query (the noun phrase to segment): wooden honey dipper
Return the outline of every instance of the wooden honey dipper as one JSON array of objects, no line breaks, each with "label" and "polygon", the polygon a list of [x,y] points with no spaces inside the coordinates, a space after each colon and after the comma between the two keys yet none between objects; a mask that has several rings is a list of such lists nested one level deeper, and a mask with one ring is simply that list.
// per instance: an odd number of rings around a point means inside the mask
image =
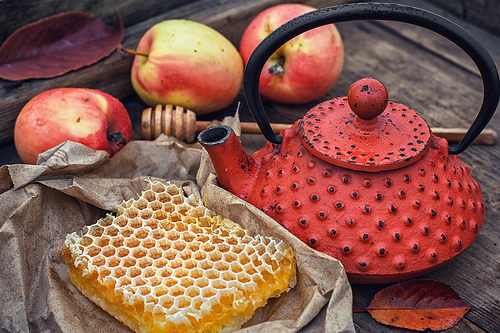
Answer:
[{"label": "wooden honey dipper", "polygon": [[[143,111],[141,121],[141,137],[145,140],[153,140],[163,133],[166,135],[175,137],[180,140],[190,143],[195,141],[196,132],[200,132],[208,127],[217,123],[219,121],[197,121],[195,112],[179,106],[169,105],[158,105],[154,108],[148,108]],[[466,132],[466,128],[447,128],[435,127],[431,129],[434,135],[447,139],[450,142],[459,142]],[[497,133],[490,129],[486,129],[475,139],[474,144],[482,144],[491,145],[496,143]],[[257,124],[252,122],[240,122],[241,133],[248,133],[259,134],[261,131]],[[283,129],[291,127],[292,124],[271,123],[271,127],[277,135]]]}]

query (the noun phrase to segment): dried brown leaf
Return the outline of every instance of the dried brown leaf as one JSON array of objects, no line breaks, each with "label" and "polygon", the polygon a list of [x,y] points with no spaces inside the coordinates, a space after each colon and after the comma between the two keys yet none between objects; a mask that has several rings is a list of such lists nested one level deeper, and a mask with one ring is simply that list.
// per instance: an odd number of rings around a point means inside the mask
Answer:
[{"label": "dried brown leaf", "polygon": [[113,28],[97,18],[85,12],[73,11],[51,16],[25,26],[15,31],[4,43],[0,49],[0,78],[13,81],[35,78],[48,78],[58,76],[68,72],[94,63],[107,56],[113,52],[122,40],[124,35],[124,29],[119,15],[117,12],[117,23]]},{"label": "dried brown leaf", "polygon": [[426,279],[420,279],[416,280],[411,280],[396,284],[383,289],[377,293],[366,310],[377,322],[388,325],[409,329],[421,331],[428,329],[435,331],[439,331],[451,328],[459,322],[463,317],[472,307],[460,298],[458,294],[448,285],[438,281]]}]

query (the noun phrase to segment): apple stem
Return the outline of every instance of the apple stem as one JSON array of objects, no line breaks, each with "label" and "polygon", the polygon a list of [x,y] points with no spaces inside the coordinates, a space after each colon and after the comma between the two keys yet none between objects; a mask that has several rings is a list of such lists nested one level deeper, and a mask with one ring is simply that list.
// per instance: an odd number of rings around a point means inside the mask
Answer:
[{"label": "apple stem", "polygon": [[274,74],[279,75],[284,73],[284,67],[283,67],[285,59],[283,58],[285,57],[279,57],[278,61],[275,64],[268,68],[268,72],[271,74]]},{"label": "apple stem", "polygon": [[149,53],[142,52],[131,50],[132,49],[123,48],[121,44],[117,46],[117,51],[119,52],[123,52],[139,56],[149,57]]},{"label": "apple stem", "polygon": [[112,133],[107,135],[108,142],[109,141],[115,143],[118,147],[122,147],[126,145],[127,141],[123,134],[120,132],[115,132],[117,133]]}]

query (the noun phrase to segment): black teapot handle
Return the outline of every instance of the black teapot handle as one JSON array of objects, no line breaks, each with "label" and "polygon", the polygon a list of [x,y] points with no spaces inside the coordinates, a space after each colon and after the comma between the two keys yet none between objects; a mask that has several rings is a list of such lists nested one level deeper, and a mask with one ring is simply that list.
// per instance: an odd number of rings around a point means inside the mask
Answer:
[{"label": "black teapot handle", "polygon": [[323,8],[304,14],[284,24],[275,30],[258,45],[249,59],[245,69],[243,84],[245,96],[249,107],[264,136],[272,143],[281,144],[282,137],[274,133],[270,125],[260,98],[259,87],[260,74],[268,58],[286,42],[306,31],[324,25],[348,21],[367,20],[383,20],[396,21],[413,24],[435,32],[455,43],[474,61],[482,77],[483,85],[483,101],[478,115],[465,135],[457,145],[449,147],[449,154],[457,154],[464,151],[484,129],[494,114],[500,98],[500,84],[498,72],[494,62],[485,48],[472,36],[465,30],[446,18],[425,10],[409,6],[387,3],[353,3]]}]

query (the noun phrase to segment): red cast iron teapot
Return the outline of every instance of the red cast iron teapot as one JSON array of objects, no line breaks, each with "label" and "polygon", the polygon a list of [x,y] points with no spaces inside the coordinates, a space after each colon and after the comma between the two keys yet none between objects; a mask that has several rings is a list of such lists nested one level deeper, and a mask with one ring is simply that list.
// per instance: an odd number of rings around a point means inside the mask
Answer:
[{"label": "red cast iron teapot", "polygon": [[[232,130],[226,126],[212,127],[199,134],[198,139],[208,152],[214,165],[219,183],[224,188],[259,208],[308,245],[342,261],[351,283],[388,283],[416,277],[429,272],[447,263],[466,249],[476,237],[484,221],[485,209],[479,185],[472,179],[470,169],[458,160],[457,154],[468,147],[491,119],[499,100],[500,86],[497,69],[487,51],[464,30],[444,18],[420,9],[395,4],[356,3],[320,9],[303,15],[276,29],[256,48],[245,69],[244,90],[248,105],[268,142],[263,149],[249,156]],[[448,38],[464,50],[476,64],[482,76],[484,88],[483,104],[476,119],[462,141],[452,148],[446,140],[433,135],[427,123],[410,108],[389,100],[385,87],[373,78],[362,79],[351,86],[348,96],[325,101],[310,110],[289,129],[282,130],[279,136],[273,133],[264,111],[258,89],[260,74],[267,59],[284,43],[303,32],[325,24],[364,19],[392,20],[415,24],[436,32]]]}]

